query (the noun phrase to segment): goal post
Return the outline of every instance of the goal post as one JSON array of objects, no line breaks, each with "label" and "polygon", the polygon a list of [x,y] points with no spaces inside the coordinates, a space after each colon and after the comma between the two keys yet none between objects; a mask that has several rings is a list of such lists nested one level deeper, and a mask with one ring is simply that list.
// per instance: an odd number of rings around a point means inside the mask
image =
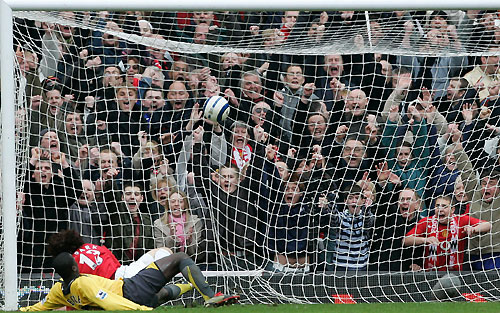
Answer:
[{"label": "goal post", "polygon": [[[430,10],[435,9],[463,9],[467,8],[476,9],[481,9],[498,8],[498,1],[482,1],[475,3],[468,1],[447,1],[443,2],[429,1],[419,1],[415,2],[401,1],[392,2],[386,1],[375,3],[372,1],[361,1],[357,2],[347,1],[337,1],[327,4],[323,1],[318,0],[306,1],[286,1],[280,0],[270,3],[260,0],[241,3],[233,1],[215,1],[208,3],[202,3],[198,1],[192,0],[174,3],[162,2],[146,0],[134,3],[113,0],[105,1],[107,2],[91,0],[80,3],[63,1],[47,1],[43,2],[37,1],[26,1],[22,0],[16,1],[13,0],[5,1],[0,0],[0,16],[2,20],[0,39],[1,73],[1,100],[2,104],[1,131],[2,129],[1,137],[2,141],[1,150],[1,196],[1,210],[2,214],[1,219],[2,232],[1,236],[0,248],[3,253],[2,259],[0,263],[0,270],[2,271],[1,284],[3,284],[3,292],[0,296],[0,302],[3,301],[4,305],[3,309],[9,311],[18,309],[18,290],[19,286],[18,277],[17,257],[18,253],[16,244],[18,236],[19,216],[19,212],[17,194],[19,190],[17,183],[19,179],[19,171],[20,166],[16,158],[18,158],[15,153],[19,151],[16,134],[16,125],[20,123],[16,119],[16,87],[16,78],[16,72],[16,59],[13,53],[13,18],[18,14],[24,18],[27,16],[33,16],[33,19],[41,22],[50,22],[55,21],[65,25],[73,26],[85,28],[91,33],[90,37],[94,36],[91,32],[103,33],[120,38],[125,41],[139,45],[142,44],[147,44],[151,47],[159,49],[163,46],[169,45],[174,48],[168,56],[173,60],[172,54],[185,52],[194,61],[193,64],[197,61],[203,61],[216,63],[215,67],[219,67],[223,62],[219,59],[215,61],[209,57],[204,58],[188,50],[192,48],[195,51],[202,53],[211,53],[219,58],[224,52],[230,52],[235,51],[239,52],[244,51],[244,47],[238,46],[239,43],[232,43],[227,45],[221,44],[214,46],[183,41],[181,36],[177,37],[155,40],[147,36],[141,36],[131,32],[105,28],[100,22],[93,21],[89,24],[86,24],[80,20],[76,21],[67,21],[64,17],[54,16],[45,12],[31,12],[34,11],[71,11],[75,10],[108,11],[115,10],[119,11],[132,10],[147,10],[156,11],[160,10],[171,11],[201,11],[205,10],[226,11],[230,11],[236,14],[239,14],[234,12],[247,11],[270,10],[282,11],[285,9],[293,9],[303,11],[308,11],[328,9],[332,10],[349,9],[353,9],[357,11],[368,10],[378,10],[383,11],[396,8],[401,9],[426,9]],[[435,280],[439,275],[435,272],[408,273],[404,274],[397,272],[386,274],[378,271],[367,275],[365,269],[352,271],[347,277],[332,275],[332,284],[338,284],[342,287],[321,285],[329,278],[319,275],[315,275],[308,276],[309,268],[293,267],[281,266],[277,261],[276,267],[272,269],[279,273],[276,277],[267,278],[269,273],[269,269],[264,270],[260,268],[254,270],[242,271],[238,268],[233,268],[231,263],[226,260],[240,257],[239,253],[243,253],[248,251],[225,251],[219,246],[224,244],[217,234],[211,243],[215,245],[214,249],[220,255],[220,259],[222,270],[218,271],[213,271],[209,268],[207,274],[217,280],[217,285],[222,286],[227,289],[232,288],[236,289],[241,288],[247,288],[246,292],[256,300],[247,300],[251,303],[267,303],[277,299],[282,302],[291,301],[299,303],[328,301],[337,302],[339,297],[341,301],[354,301],[349,293],[355,289],[359,298],[364,301],[367,299],[375,301],[427,301],[433,297],[432,291],[420,291],[420,287],[424,286],[422,290],[429,287],[430,282]],[[276,54],[285,55],[289,51],[303,57],[319,54],[328,54],[327,52],[332,51],[342,54],[369,53],[380,51],[372,45],[372,36],[369,11],[364,11],[366,22],[358,28],[363,28],[363,34],[365,36],[365,46],[358,51],[347,52],[351,46],[339,45],[339,50],[331,50],[333,45],[331,46],[327,43],[317,47],[313,45],[313,41],[308,39],[295,45],[293,43],[288,46],[272,48]],[[429,64],[414,65],[418,56],[430,57],[445,56],[464,57],[489,55],[483,51],[465,52],[461,50],[457,53],[456,52],[440,51],[435,55],[430,52],[418,50],[426,46],[419,40],[407,54],[413,59],[406,63],[410,67],[419,66],[424,68],[425,75],[430,75],[425,68]],[[499,296],[498,280],[489,281],[489,275],[480,276],[484,273],[482,271],[478,278],[472,273],[466,273],[459,278],[464,281],[469,282],[475,287],[474,291],[480,290],[491,295],[491,298],[498,300]],[[267,237],[262,240],[270,246],[261,249],[271,248],[273,243],[268,243],[266,240],[272,241],[267,231],[274,227],[273,231],[278,232],[287,226],[279,225],[276,219],[282,218],[281,222],[288,223],[294,223],[287,220],[287,213],[277,212],[269,212],[268,220],[264,219],[260,222],[264,224],[256,236]],[[213,173],[211,178],[204,176],[203,170],[211,170],[219,165],[222,172],[224,162],[218,162],[221,160],[214,158],[211,154],[210,166],[203,164],[204,168],[200,169],[201,174],[192,169],[191,171],[197,175],[192,179],[201,180],[209,186],[214,186],[209,184],[217,180],[215,175],[223,175],[219,172]],[[189,158],[191,152],[194,160],[197,153],[203,153],[198,151],[195,153],[193,147],[188,145],[194,145],[195,138],[193,134],[193,138],[182,143],[182,151],[188,150],[187,155],[182,157]],[[347,64],[351,69],[355,66],[359,64],[362,70],[354,74],[361,82],[365,64],[363,60],[356,60],[349,58],[351,63]],[[266,54],[266,50],[259,46],[252,46],[250,51],[263,54],[255,58],[255,63],[260,62],[265,64],[266,56],[261,56]],[[269,77],[273,74],[277,74],[274,78],[275,87],[280,83],[283,83],[286,70],[281,68],[275,72],[269,71]],[[215,225],[211,225],[215,230],[220,226],[218,219],[229,218],[223,214],[219,215],[215,219],[215,213],[212,212],[205,218]],[[316,220],[305,225],[292,225],[298,229],[304,228],[316,231],[319,222]],[[233,217],[236,224],[248,222],[257,216],[252,216],[253,213],[248,213],[243,218],[243,220]],[[210,198],[209,196],[204,197],[197,195],[195,190],[194,197],[201,202],[207,199],[214,202],[218,201],[217,197]],[[327,240],[319,234],[315,234],[315,244],[317,240],[317,245],[324,245]],[[323,246],[322,254],[314,251],[315,255],[318,259],[323,258],[320,262],[326,263],[324,254],[326,250]],[[247,207],[257,206],[256,201],[252,203],[246,198],[242,197],[239,202],[246,202]],[[289,291],[288,284],[299,284],[299,288],[302,293],[294,294],[295,290],[292,287]],[[394,50],[394,56],[401,57],[403,53],[401,47],[397,46]],[[313,73],[312,76],[306,77],[313,81],[317,79],[327,78],[327,74],[321,74],[325,77],[320,77]],[[94,88],[93,92],[100,92],[104,93],[104,87],[98,85],[88,88]],[[112,74],[101,73],[92,78],[96,81]],[[266,100],[274,101],[278,102],[270,92],[262,98]],[[242,159],[246,152],[245,148],[240,151],[232,152],[236,154],[228,158],[234,157],[238,158],[237,152],[239,152]],[[390,253],[390,250],[386,250],[381,246],[377,252],[381,255],[385,253]],[[279,128],[283,128],[287,127],[278,120],[272,120]],[[304,133],[309,125],[304,121],[300,121]],[[107,107],[104,110],[107,116],[102,119],[109,118],[110,112],[115,113]],[[411,140],[417,140],[423,136],[422,134],[413,134]],[[245,191],[249,191],[257,193],[260,191],[251,189],[255,186],[249,187],[245,186]],[[97,143],[96,147],[102,149],[108,146],[108,144]],[[389,138],[389,146],[393,144],[392,140],[399,135],[393,132],[393,139]],[[78,70],[85,67],[83,63],[79,63],[75,66]],[[232,237],[238,237],[238,234],[234,234],[232,229],[227,231]],[[160,188],[155,186],[156,197],[159,197]],[[268,69],[263,65],[262,69],[255,65],[251,65],[265,72]],[[316,72],[321,65],[319,63],[312,66]],[[31,146],[27,145],[23,151],[29,153]],[[269,186],[267,193],[279,190],[273,190],[274,186]],[[486,288],[480,285],[485,280],[489,283]],[[21,160],[23,167],[28,163],[26,158]],[[342,116],[342,109],[332,113]],[[189,161],[189,166],[195,169],[194,161]],[[120,130],[117,134],[105,133],[106,136],[120,135]],[[386,53],[391,48],[389,45],[382,50]],[[374,65],[377,61],[369,60],[369,66]],[[312,185],[312,178],[308,177],[306,182]],[[123,73],[126,69],[126,64],[121,64]],[[143,179],[142,183],[149,186],[147,179]],[[392,24],[388,24],[386,29],[390,32]],[[244,111],[241,108],[235,107],[231,110]],[[243,166],[240,173],[243,173],[248,169]],[[131,55],[138,57],[144,51],[140,51],[135,55]],[[92,126],[98,127],[98,122],[94,121]],[[239,279],[238,277],[247,275],[247,279]],[[272,184],[272,179],[268,179],[265,183]],[[307,61],[303,60],[301,66],[307,65]],[[286,89],[282,90],[272,90],[275,94]],[[384,225],[379,228],[383,229],[392,225]],[[373,81],[368,83],[370,88],[374,85]],[[239,82],[234,88],[242,88]],[[251,249],[251,245],[246,245],[244,249]],[[392,238],[394,241],[403,239],[399,237],[397,238]],[[151,234],[149,239],[152,240],[156,238]],[[204,85],[203,91],[210,89]],[[136,163],[141,167],[141,159]],[[123,198],[119,198],[114,199],[123,202]],[[362,279],[356,280],[358,273]],[[377,285],[377,278],[379,284],[385,283],[388,285]],[[61,122],[65,125],[66,120],[56,121]],[[292,294],[289,300],[287,297],[288,293]],[[356,133],[365,131],[360,128]],[[378,151],[380,147],[377,146],[373,149]],[[204,234],[204,229],[200,229],[199,232]],[[388,88],[386,83],[382,88],[386,91],[384,88]],[[184,181],[188,181],[188,177],[183,177]],[[321,215],[315,212],[310,215]],[[295,160],[294,167],[299,162]],[[279,245],[275,243],[274,250]],[[263,112],[265,108],[258,108]],[[424,157],[430,159],[431,157],[427,155]],[[215,194],[223,189],[216,189],[219,191],[213,193]],[[81,78],[74,76],[75,80]],[[369,97],[376,97],[372,95],[366,95]],[[348,147],[354,151],[356,148]],[[384,190],[387,194],[392,192]],[[388,216],[391,213],[383,213]],[[81,105],[83,100],[79,99]],[[391,130],[390,126],[385,128]],[[357,174],[363,170],[359,169]],[[272,174],[265,172],[268,176]],[[186,187],[186,194],[188,191],[188,187]],[[493,55],[498,54],[493,51]],[[153,63],[153,67],[158,65]],[[460,67],[462,63],[455,67]],[[201,71],[201,66],[197,69]],[[200,95],[199,99],[204,99]],[[387,122],[377,122],[382,124]],[[133,159],[131,154],[129,159]],[[363,288],[358,288],[361,284]],[[198,85],[192,89],[198,88]],[[383,100],[377,98],[374,100]],[[311,203],[312,206],[317,203]],[[254,244],[258,241],[256,238]],[[297,213],[299,216],[302,212]],[[374,286],[373,290],[369,289]],[[379,134],[381,138],[383,134]],[[79,154],[76,158],[80,158]],[[326,296],[327,300],[323,300]],[[185,111],[185,108],[180,109]],[[424,125],[419,130],[423,129]],[[434,154],[433,158],[437,157]],[[185,176],[188,176],[186,171]],[[375,185],[372,189],[375,190]],[[238,163],[236,160],[236,167]],[[489,273],[494,275],[496,273]],[[222,278],[216,276],[223,276]],[[286,61],[292,63],[292,61]],[[337,267],[342,268],[342,266]]]}]

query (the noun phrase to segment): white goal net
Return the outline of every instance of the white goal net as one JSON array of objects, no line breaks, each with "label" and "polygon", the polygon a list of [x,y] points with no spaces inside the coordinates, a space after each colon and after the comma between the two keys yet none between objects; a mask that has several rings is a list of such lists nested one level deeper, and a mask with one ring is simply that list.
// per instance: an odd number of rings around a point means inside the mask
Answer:
[{"label": "white goal net", "polygon": [[[15,12],[13,21],[18,115],[18,237],[19,299],[23,305],[39,300],[47,290],[46,278],[52,277],[51,252],[69,248],[70,242],[50,241],[52,235],[68,229],[77,231],[84,243],[106,246],[122,265],[131,263],[152,249],[163,247],[188,254],[203,269],[217,290],[241,292],[244,303],[432,301],[444,299],[436,279],[448,273],[458,276],[454,300],[492,301],[499,300],[500,236],[500,71],[500,16],[498,11],[459,10],[364,12],[348,11],[300,12]],[[229,104],[229,116],[218,124],[205,119],[201,110],[206,99],[222,95]],[[199,300],[195,294],[180,299],[184,304]]]}]

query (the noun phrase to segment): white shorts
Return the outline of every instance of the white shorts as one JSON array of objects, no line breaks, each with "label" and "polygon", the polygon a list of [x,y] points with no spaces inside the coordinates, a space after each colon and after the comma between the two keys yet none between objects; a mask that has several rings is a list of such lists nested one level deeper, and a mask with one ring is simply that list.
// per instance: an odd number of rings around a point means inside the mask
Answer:
[{"label": "white shorts", "polygon": [[115,273],[115,279],[126,278],[130,278],[136,275],[140,271],[145,268],[150,264],[155,261],[166,256],[171,255],[169,252],[164,249],[160,249],[155,254],[154,258],[149,254],[145,254],[140,258],[132,263],[128,265],[123,265],[118,268]]}]

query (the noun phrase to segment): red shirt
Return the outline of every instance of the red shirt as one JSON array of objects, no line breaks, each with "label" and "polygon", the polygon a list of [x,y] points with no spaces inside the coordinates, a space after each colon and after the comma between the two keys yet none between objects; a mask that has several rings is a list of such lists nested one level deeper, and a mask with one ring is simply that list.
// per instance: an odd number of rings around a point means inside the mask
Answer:
[{"label": "red shirt", "polygon": [[115,272],[121,265],[120,263],[110,250],[104,246],[100,246],[92,244],[84,244],[72,254],[74,257],[82,274],[91,274],[111,279],[114,279]]},{"label": "red shirt", "polygon": [[[455,221],[458,228],[458,232],[456,238],[459,240],[453,240],[453,235],[449,225],[438,224],[437,232],[432,232],[432,221],[434,217],[426,217],[420,220],[415,227],[406,234],[406,236],[415,235],[418,237],[437,237],[440,243],[437,247],[425,246],[425,253],[426,259],[423,267],[427,269],[436,268],[440,271],[450,270],[455,271],[462,269],[466,240],[467,234],[464,230],[464,226],[469,225],[474,226],[484,221],[465,214],[463,215],[454,215],[453,218]],[[431,255],[431,251],[435,256],[435,260],[432,260]],[[450,258],[455,258],[458,259],[454,261]]]}]

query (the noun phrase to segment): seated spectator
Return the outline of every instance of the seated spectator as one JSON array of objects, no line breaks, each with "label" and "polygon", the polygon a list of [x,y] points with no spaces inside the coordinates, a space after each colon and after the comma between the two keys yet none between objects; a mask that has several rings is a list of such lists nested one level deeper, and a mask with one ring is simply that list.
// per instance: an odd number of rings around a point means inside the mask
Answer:
[{"label": "seated spectator", "polygon": [[426,217],[420,220],[414,228],[405,235],[404,242],[404,246],[419,245],[426,245],[424,269],[435,269],[439,271],[459,271],[463,269],[464,254],[466,243],[465,238],[491,230],[491,223],[466,215],[454,215],[455,208],[452,205],[452,199],[447,196],[437,196],[435,203],[436,214],[431,217]]},{"label": "seated spectator", "polygon": [[173,190],[169,195],[166,203],[165,212],[160,218],[154,221],[154,234],[156,247],[165,247],[169,248],[174,252],[185,252],[196,261],[201,259],[197,255],[202,252],[201,239],[203,225],[202,221],[195,215],[191,211],[187,197],[183,192]]}]

